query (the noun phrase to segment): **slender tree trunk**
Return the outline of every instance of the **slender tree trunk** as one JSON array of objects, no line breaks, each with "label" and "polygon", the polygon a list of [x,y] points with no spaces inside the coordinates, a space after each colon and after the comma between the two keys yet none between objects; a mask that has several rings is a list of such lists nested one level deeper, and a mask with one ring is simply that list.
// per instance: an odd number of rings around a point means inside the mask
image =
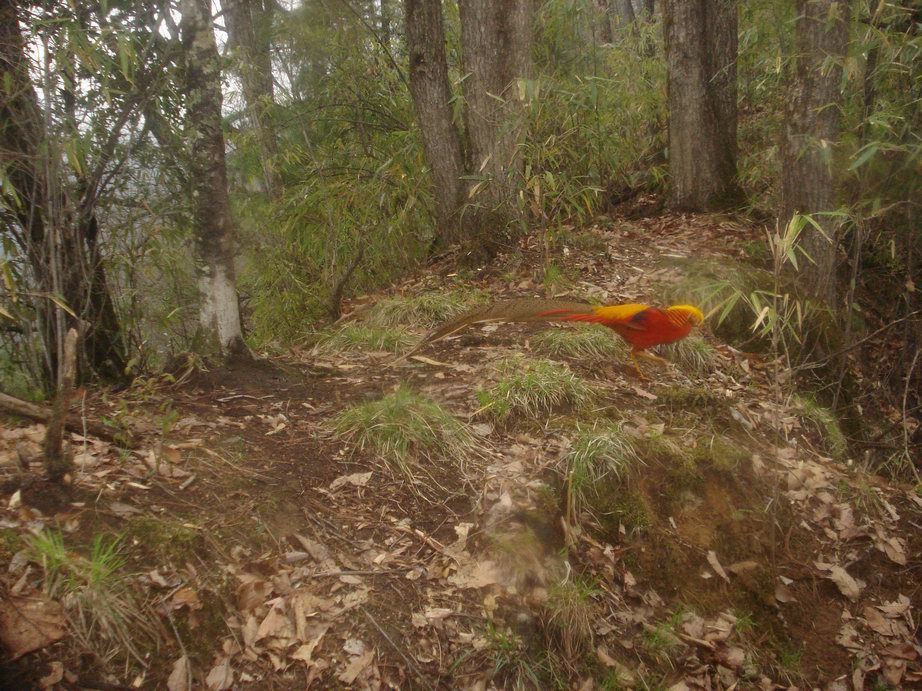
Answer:
[{"label": "slender tree trunk", "polygon": [[677,209],[698,210],[721,207],[736,201],[739,196],[736,162],[737,146],[737,98],[736,75],[737,41],[737,8],[735,0],[665,0],[664,5],[664,28],[667,62],[667,82],[669,117],[669,160],[671,180],[670,206]]},{"label": "slender tree trunk", "polygon": [[630,0],[615,0],[618,16],[621,28],[625,29],[633,26],[636,18],[633,6]]},{"label": "slender tree trunk", "polygon": [[[81,339],[83,369],[111,378],[123,377],[126,358],[119,320],[116,314],[98,244],[98,226],[94,205],[76,209],[67,194],[68,176],[60,170],[60,150],[47,135],[45,117],[30,76],[25,42],[19,27],[16,4],[10,0],[0,0],[0,74],[9,87],[0,101],[0,149],[4,166],[18,202],[10,205],[22,230],[20,244],[29,261],[35,286],[38,329],[45,355],[42,378],[49,389],[58,379],[65,331],[76,326],[82,334]],[[63,95],[65,111],[72,107],[73,99],[65,86]],[[67,312],[50,299],[52,295],[62,297],[71,313]],[[79,171],[71,171],[80,189],[86,184]]]},{"label": "slender tree trunk", "polygon": [[532,48],[535,5],[533,0],[510,0],[503,2],[488,0],[459,0],[463,58],[466,132],[468,143],[468,169],[472,174],[483,178],[483,182],[473,186],[476,193],[474,200],[479,206],[477,221],[481,242],[495,241],[514,217],[515,196],[521,184],[522,162],[518,149],[520,143],[522,110],[518,98],[517,79],[530,77],[532,70]]},{"label": "slender tree trunk", "polygon": [[187,135],[191,142],[190,175],[194,229],[201,299],[200,322],[209,346],[216,349],[224,356],[247,353],[242,337],[235,283],[234,258],[235,231],[229,205],[225,159],[225,147],[222,125],[221,65],[214,38],[209,0],[181,0],[181,30],[186,63]]},{"label": "slender tree trunk", "polygon": [[805,228],[801,240],[801,246],[812,260],[801,263],[800,273],[803,284],[812,295],[829,306],[834,306],[836,298],[835,266],[837,222],[821,214],[834,210],[836,206],[834,180],[830,165],[832,147],[839,136],[840,88],[842,65],[847,52],[849,4],[844,0],[798,0],[798,17],[795,29],[795,52],[791,74],[791,87],[786,100],[785,124],[782,142],[782,195],[780,221],[786,224],[795,213],[815,215],[814,219],[822,226],[823,232],[810,227]]},{"label": "slender tree trunk", "polygon": [[274,0],[226,0],[227,24],[230,41],[237,51],[237,62],[245,103],[252,127],[256,130],[260,151],[260,158],[266,190],[272,198],[277,198],[282,190],[282,184],[278,171],[278,142],[276,129],[272,121],[274,94],[271,60],[271,34]]},{"label": "slender tree trunk", "polygon": [[397,0],[379,0],[380,4],[379,17],[379,21],[381,41],[390,51],[392,47],[393,22],[395,22],[396,12],[395,6]]},{"label": "slender tree trunk", "polygon": [[460,214],[464,199],[464,162],[460,136],[454,122],[451,104],[452,96],[448,73],[442,12],[440,0],[405,0],[405,27],[409,64],[410,88],[422,136],[427,162],[430,169],[434,188],[439,245],[451,244],[461,238]]}]

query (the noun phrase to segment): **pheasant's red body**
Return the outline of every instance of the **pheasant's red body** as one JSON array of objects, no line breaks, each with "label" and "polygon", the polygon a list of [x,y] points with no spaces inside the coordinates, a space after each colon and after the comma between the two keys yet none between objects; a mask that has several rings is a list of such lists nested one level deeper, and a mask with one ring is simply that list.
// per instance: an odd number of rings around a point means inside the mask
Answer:
[{"label": "pheasant's red body", "polygon": [[654,346],[672,343],[687,337],[693,326],[703,320],[703,316],[697,309],[686,306],[676,306],[664,309],[641,304],[596,306],[591,313],[575,313],[566,309],[550,310],[541,314],[548,319],[566,321],[582,321],[601,324],[615,331],[638,351]]}]

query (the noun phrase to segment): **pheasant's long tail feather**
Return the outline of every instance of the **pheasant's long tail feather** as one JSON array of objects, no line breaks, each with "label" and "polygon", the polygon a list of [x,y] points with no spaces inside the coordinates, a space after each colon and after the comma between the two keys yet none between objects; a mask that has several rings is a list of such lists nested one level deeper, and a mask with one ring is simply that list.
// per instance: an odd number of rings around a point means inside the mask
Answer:
[{"label": "pheasant's long tail feather", "polygon": [[427,345],[459,332],[468,327],[478,323],[501,322],[559,321],[566,320],[596,321],[594,313],[594,306],[587,303],[535,298],[518,298],[475,308],[443,324],[427,335],[410,351],[393,362],[399,362],[411,356]]}]

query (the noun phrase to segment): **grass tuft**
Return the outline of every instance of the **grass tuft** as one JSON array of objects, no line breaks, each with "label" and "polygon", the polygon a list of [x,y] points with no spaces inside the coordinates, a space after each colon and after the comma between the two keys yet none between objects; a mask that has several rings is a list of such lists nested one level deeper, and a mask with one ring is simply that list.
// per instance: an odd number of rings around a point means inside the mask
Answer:
[{"label": "grass tuft", "polygon": [[798,396],[795,401],[801,409],[802,416],[813,423],[820,433],[827,451],[835,460],[842,460],[848,455],[848,445],[847,440],[841,428],[839,420],[831,410],[819,404],[811,398]]},{"label": "grass tuft", "polygon": [[593,326],[589,328],[570,328],[564,327],[552,328],[542,332],[532,340],[537,351],[552,357],[565,357],[582,360],[598,361],[626,355],[628,351],[627,345],[609,329],[599,326]]},{"label": "grass tuft", "polygon": [[550,413],[559,406],[568,405],[577,408],[593,400],[594,391],[591,385],[576,375],[565,365],[545,360],[534,360],[522,357],[515,357],[502,361],[498,367],[503,378],[492,387],[478,392],[478,400],[485,414],[497,421],[505,421],[515,418],[537,418]]},{"label": "grass tuft", "polygon": [[485,300],[485,296],[482,291],[474,289],[456,289],[454,290],[428,292],[413,296],[394,296],[380,300],[366,315],[365,320],[369,325],[385,328],[392,328],[400,325],[429,328],[449,319]]},{"label": "grass tuft", "polygon": [[711,373],[716,369],[716,352],[710,344],[699,336],[692,335],[680,341],[660,347],[660,353],[669,360],[677,365],[681,370],[701,376]]},{"label": "grass tuft", "polygon": [[314,348],[314,352],[324,354],[360,351],[376,351],[397,352],[413,343],[413,339],[408,334],[401,330],[362,324],[350,324],[335,331],[323,334]]},{"label": "grass tuft", "polygon": [[592,597],[595,591],[593,587],[583,582],[568,581],[549,588],[547,601],[544,603],[543,620],[548,643],[558,650],[566,661],[573,665],[577,663],[593,649],[593,637],[592,624],[596,617],[592,603]]},{"label": "grass tuft", "polygon": [[96,534],[88,558],[66,549],[61,532],[56,531],[43,531],[30,539],[29,546],[31,558],[42,566],[44,573],[44,590],[49,596],[62,602],[74,633],[87,648],[98,652],[102,658],[115,656],[118,652],[126,652],[143,664],[146,660],[138,648],[139,641],[156,641],[157,635],[151,623],[155,616],[140,604],[123,572],[126,563],[120,539]]},{"label": "grass tuft", "polygon": [[582,512],[595,504],[593,500],[599,497],[603,482],[607,489],[613,484],[621,484],[634,465],[640,460],[630,440],[619,428],[612,426],[597,426],[590,429],[580,430],[563,460],[566,470],[567,484],[566,508],[567,520],[574,525]]},{"label": "grass tuft", "polygon": [[473,436],[466,426],[435,402],[419,395],[404,385],[381,399],[356,405],[345,410],[335,417],[332,423],[335,431],[360,449],[371,449],[393,473],[414,483],[418,482],[416,474],[420,468],[419,459],[431,460],[444,459],[460,464],[475,453],[477,446]]}]

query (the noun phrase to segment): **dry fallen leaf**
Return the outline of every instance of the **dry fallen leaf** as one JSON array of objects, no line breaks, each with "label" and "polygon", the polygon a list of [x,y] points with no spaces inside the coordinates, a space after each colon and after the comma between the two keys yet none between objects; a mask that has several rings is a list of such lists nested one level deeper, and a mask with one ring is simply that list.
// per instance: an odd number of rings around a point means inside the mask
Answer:
[{"label": "dry fallen leaf", "polygon": [[13,660],[57,641],[65,636],[66,626],[63,609],[59,603],[49,599],[41,593],[35,592],[28,595],[12,595],[0,600],[0,640]]},{"label": "dry fallen leaf", "polygon": [[49,673],[40,679],[39,683],[42,689],[48,689],[61,682],[64,676],[64,666],[62,662],[58,661],[52,661]]},{"label": "dry fallen leaf", "polygon": [[355,679],[372,661],[374,657],[374,650],[369,650],[363,655],[353,658],[351,662],[346,666],[345,670],[336,677],[346,684],[351,684]]},{"label": "dry fallen leaf", "polygon": [[345,484],[349,484],[358,487],[362,487],[366,486],[372,474],[372,470],[364,473],[355,473],[348,475],[338,477],[330,484],[329,489],[334,491]]},{"label": "dry fallen leaf", "polygon": [[861,591],[865,586],[864,582],[849,575],[843,567],[816,561],[815,565],[818,569],[829,572],[825,577],[833,581],[844,596],[853,601],[857,600]]},{"label": "dry fallen leaf", "polygon": [[207,676],[205,682],[207,687],[215,691],[223,691],[233,686],[234,680],[233,670],[231,669],[229,657],[224,656],[220,659],[210,671]]},{"label": "dry fallen leaf", "polygon": [[718,575],[729,584],[730,580],[719,561],[716,554],[712,549],[707,552],[707,561]]},{"label": "dry fallen leaf", "polygon": [[191,691],[190,683],[191,675],[191,666],[188,658],[183,654],[174,664],[170,675],[167,681],[167,687],[168,691]]}]

